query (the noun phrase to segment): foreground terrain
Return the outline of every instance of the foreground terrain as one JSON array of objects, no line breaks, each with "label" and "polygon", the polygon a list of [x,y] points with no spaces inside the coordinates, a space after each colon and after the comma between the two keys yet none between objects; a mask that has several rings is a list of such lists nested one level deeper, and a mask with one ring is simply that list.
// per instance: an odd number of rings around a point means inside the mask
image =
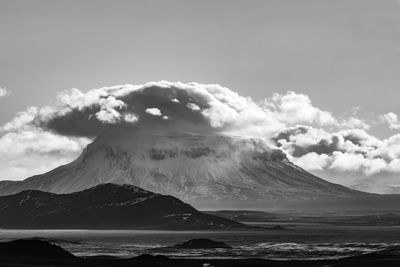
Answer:
[{"label": "foreground terrain", "polygon": [[400,248],[371,253],[355,257],[346,258],[335,260],[298,260],[284,261],[255,259],[173,259],[160,255],[153,256],[146,254],[136,257],[123,259],[105,256],[84,258],[75,256],[59,247],[48,242],[40,240],[16,240],[10,242],[0,243],[0,262],[1,266],[81,266],[180,266],[222,266],[282,266],[343,266],[399,266],[400,262]]}]

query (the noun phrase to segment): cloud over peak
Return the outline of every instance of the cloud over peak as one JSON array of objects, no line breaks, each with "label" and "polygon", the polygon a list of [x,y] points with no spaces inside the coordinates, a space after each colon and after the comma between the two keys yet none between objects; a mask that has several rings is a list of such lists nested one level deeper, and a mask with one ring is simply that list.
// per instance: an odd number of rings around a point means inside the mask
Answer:
[{"label": "cloud over peak", "polygon": [[[29,116],[32,124],[42,129],[49,130],[62,135],[92,137],[106,133],[116,133],[120,131],[135,130],[145,131],[162,130],[177,130],[211,132],[228,132],[240,134],[244,125],[247,130],[246,134],[253,134],[258,135],[262,131],[265,135],[283,127],[283,123],[273,116],[272,111],[258,105],[249,98],[243,97],[227,88],[214,84],[203,84],[193,83],[185,84],[178,82],[174,83],[163,81],[149,83],[142,85],[127,85],[99,88],[83,93],[77,89],[73,89],[59,93],[57,106],[45,107],[20,113],[15,120],[20,122],[25,117]],[[249,129],[252,128],[260,128],[261,125],[265,129]]]},{"label": "cloud over peak", "polygon": [[[64,161],[68,161],[79,154],[83,147],[93,138],[100,135],[142,131],[150,133],[184,131],[239,135],[244,137],[264,139],[269,145],[280,147],[293,162],[310,171],[327,172],[339,175],[346,173],[368,176],[380,173],[400,173],[400,134],[382,139],[375,137],[368,132],[373,123],[369,120],[356,117],[359,108],[340,116],[314,106],[309,96],[291,91],[285,94],[273,94],[270,98],[257,102],[225,87],[215,84],[186,83],[161,81],[137,85],[120,85],[95,89],[84,92],[77,89],[66,90],[58,94],[56,104],[51,106],[31,107],[19,113],[11,120],[0,127],[0,158],[13,141],[21,144],[20,149],[8,153],[9,159],[0,166],[0,179],[8,178],[18,159],[34,154],[38,161],[57,155]],[[397,114],[389,113],[382,116],[381,121],[387,123],[391,129],[400,129]],[[32,166],[28,164],[16,172],[22,176]],[[51,149],[38,145],[48,142],[52,143],[55,147]],[[43,160],[39,171],[46,165]],[[22,140],[32,141],[32,146]]]},{"label": "cloud over peak", "polygon": [[368,129],[370,126],[363,120],[353,117],[343,119],[334,117],[332,113],[320,109],[312,105],[310,98],[303,94],[297,94],[291,91],[284,95],[274,94],[272,98],[266,99],[260,104],[229,89],[216,84],[203,84],[160,81],[147,83],[142,85],[126,85],[98,88],[84,93],[77,89],[73,89],[60,93],[58,97],[58,104],[53,107],[46,107],[39,109],[32,123],[39,127],[64,135],[92,137],[109,132],[114,133],[119,131],[136,130],[177,130],[211,132],[221,132],[267,139],[279,131],[289,126],[300,124],[307,124],[319,127],[328,127],[341,129],[352,128]]}]

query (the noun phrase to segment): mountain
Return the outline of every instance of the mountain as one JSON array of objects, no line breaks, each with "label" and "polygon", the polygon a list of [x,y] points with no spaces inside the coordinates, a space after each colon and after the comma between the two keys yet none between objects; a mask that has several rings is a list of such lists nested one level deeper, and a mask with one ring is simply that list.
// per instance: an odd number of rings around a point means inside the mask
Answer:
[{"label": "mountain", "polygon": [[158,193],[172,195],[197,207],[206,208],[237,207],[245,204],[251,206],[283,201],[314,200],[324,198],[344,198],[361,195],[362,193],[321,179],[300,168],[289,161],[281,150],[272,149],[260,140],[218,135],[176,133],[152,135],[136,133],[97,137],[94,142],[88,145],[79,158],[69,164],[62,166],[44,174],[31,177],[23,181],[0,181],[0,195],[7,195],[30,189],[59,193],[70,193],[89,188],[102,183],[131,184]]},{"label": "mountain", "polygon": [[191,206],[174,197],[150,192],[131,185],[102,184],[95,187],[79,192],[68,194],[57,194],[32,190],[24,191],[14,195],[0,197],[0,228],[27,229],[175,229],[179,230],[192,229],[215,229],[244,228],[242,224],[226,219],[200,212]]}]

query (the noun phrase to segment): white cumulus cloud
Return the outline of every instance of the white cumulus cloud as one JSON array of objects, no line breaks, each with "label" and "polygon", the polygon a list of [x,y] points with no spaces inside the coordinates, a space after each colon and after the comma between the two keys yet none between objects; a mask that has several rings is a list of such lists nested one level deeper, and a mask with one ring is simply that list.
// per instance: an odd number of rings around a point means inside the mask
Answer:
[{"label": "white cumulus cloud", "polygon": [[161,109],[155,108],[148,108],[144,111],[147,113],[154,116],[161,116],[162,114],[160,110]]},{"label": "white cumulus cloud", "polygon": [[0,87],[0,98],[3,97],[5,97],[9,95],[10,94],[7,90],[6,88]]},{"label": "white cumulus cloud", "polygon": [[[228,88],[215,84],[186,83],[161,81],[137,85],[120,85],[95,89],[83,92],[78,89],[67,90],[58,94],[56,104],[42,107],[30,107],[16,114],[14,118],[0,127],[0,157],[2,161],[0,179],[18,179],[55,167],[45,162],[51,161],[54,165],[69,162],[93,138],[103,134],[130,131],[194,131],[222,134],[238,135],[251,138],[259,138],[283,150],[293,162],[309,171],[370,176],[382,173],[400,173],[400,135],[395,135],[385,138],[376,138],[368,132],[371,126],[370,121],[358,117],[358,108],[338,116],[329,111],[314,106],[309,96],[291,91],[285,94],[274,94],[262,101],[256,102]],[[398,117],[393,113],[387,113],[381,119],[393,129],[400,128]],[[11,143],[18,143],[17,148],[10,154]]]},{"label": "white cumulus cloud", "polygon": [[68,163],[74,159],[80,154],[82,150],[91,140],[83,137],[75,138],[63,136],[32,127],[25,127],[16,131],[6,133],[0,137],[0,180],[20,180],[36,174],[40,174],[64,164]]},{"label": "white cumulus cloud", "polygon": [[400,128],[400,121],[397,115],[398,114],[392,113],[394,112],[391,112],[387,113],[382,116],[382,120],[389,125],[389,128],[395,130],[399,130]]}]

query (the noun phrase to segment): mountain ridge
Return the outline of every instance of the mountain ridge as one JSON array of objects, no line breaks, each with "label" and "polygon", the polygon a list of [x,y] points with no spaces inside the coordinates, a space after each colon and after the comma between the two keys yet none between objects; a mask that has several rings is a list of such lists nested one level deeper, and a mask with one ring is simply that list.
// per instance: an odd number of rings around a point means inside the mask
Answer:
[{"label": "mountain ridge", "polygon": [[16,194],[0,197],[0,227],[16,229],[174,229],[178,230],[195,229],[212,229],[247,228],[243,225],[223,218],[202,213],[193,207],[174,197],[155,193],[130,185],[119,185],[108,183],[103,184],[78,192],[67,194],[57,194],[35,190],[25,190]]},{"label": "mountain ridge", "polygon": [[246,139],[230,136],[181,133],[155,135],[137,134],[107,136],[101,136],[88,146],[76,160],[44,174],[34,176],[22,181],[0,181],[0,195],[11,194],[26,189],[35,189],[57,193],[69,193],[82,190],[102,183],[131,184],[158,193],[172,195],[202,209],[208,203],[232,203],[232,208],[243,203],[258,202],[312,200],[323,198],[344,198],[367,194],[338,185],[330,183],[311,174],[290,162],[282,151],[268,147],[265,143],[257,139]]}]

